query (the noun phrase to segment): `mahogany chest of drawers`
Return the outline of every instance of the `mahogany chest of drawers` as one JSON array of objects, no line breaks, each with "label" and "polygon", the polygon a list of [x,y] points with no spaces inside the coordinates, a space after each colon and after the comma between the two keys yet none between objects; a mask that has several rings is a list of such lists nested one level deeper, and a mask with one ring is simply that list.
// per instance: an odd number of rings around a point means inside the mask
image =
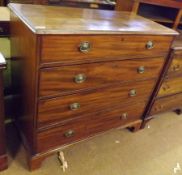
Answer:
[{"label": "mahogany chest of drawers", "polygon": [[0,52],[0,171],[1,171],[7,168],[8,164],[7,159],[6,149],[5,136],[4,117],[4,104],[3,100],[4,102],[3,89],[3,73],[2,75],[3,70],[6,66],[6,63],[4,58],[2,54]]},{"label": "mahogany chest of drawers", "polygon": [[20,108],[22,112],[19,122],[25,144],[29,154],[29,166],[32,170],[40,167],[42,160],[50,154],[56,151],[63,146],[87,138],[96,134],[114,128],[121,127],[131,127],[135,130],[140,128],[144,111],[153,91],[159,76],[164,66],[168,61],[167,56],[172,41],[177,34],[176,32],[155,23],[133,14],[107,11],[103,11],[73,8],[57,7],[52,7],[37,5],[26,5],[10,4],[11,14],[11,37],[14,75],[14,87],[22,93],[22,107]]},{"label": "mahogany chest of drawers", "polygon": [[150,112],[147,119],[153,117],[154,114],[157,114],[162,112],[171,111],[176,111],[179,115],[182,111],[182,38],[180,34],[173,43],[169,57],[169,63],[166,67],[166,71],[164,73],[164,77],[161,77],[161,81],[159,85],[159,91],[157,95],[154,99],[151,108]]}]

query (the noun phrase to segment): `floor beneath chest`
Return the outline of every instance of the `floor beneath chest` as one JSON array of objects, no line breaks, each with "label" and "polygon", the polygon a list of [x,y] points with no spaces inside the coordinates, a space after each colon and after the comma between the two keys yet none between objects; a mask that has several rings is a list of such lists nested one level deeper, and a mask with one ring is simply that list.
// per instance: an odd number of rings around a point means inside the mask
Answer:
[{"label": "floor beneath chest", "polygon": [[161,115],[154,120],[150,121],[145,129],[135,133],[130,133],[127,129],[109,131],[105,134],[96,137],[71,146],[64,150],[65,155],[69,168],[63,173],[56,156],[52,156],[43,162],[42,168],[31,173],[27,169],[25,158],[25,153],[23,147],[20,145],[16,136],[16,132],[11,132],[11,143],[9,140],[9,169],[0,173],[0,175],[11,175],[15,174],[20,175],[52,175],[50,174],[59,175],[63,174],[66,175],[136,175],[165,175],[182,174],[182,115],[178,116],[171,112],[172,113],[166,113]]}]

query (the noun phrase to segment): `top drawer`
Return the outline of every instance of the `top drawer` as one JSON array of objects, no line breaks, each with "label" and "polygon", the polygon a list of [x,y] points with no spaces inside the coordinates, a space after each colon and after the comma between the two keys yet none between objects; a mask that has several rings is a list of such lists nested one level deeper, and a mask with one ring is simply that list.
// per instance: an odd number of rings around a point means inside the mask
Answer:
[{"label": "top drawer", "polygon": [[86,62],[91,61],[119,59],[132,58],[148,57],[166,54],[171,44],[173,37],[169,36],[142,36],[136,35],[138,36],[128,35],[111,35],[113,36],[108,35],[76,36],[60,36],[56,35],[52,36],[46,35],[41,38],[41,63],[55,63],[59,62],[63,64],[82,62]]}]

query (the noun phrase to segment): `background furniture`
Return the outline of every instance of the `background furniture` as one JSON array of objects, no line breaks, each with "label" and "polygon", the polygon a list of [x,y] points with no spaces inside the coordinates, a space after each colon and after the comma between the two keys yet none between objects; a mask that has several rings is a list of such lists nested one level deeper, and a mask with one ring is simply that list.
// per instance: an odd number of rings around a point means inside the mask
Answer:
[{"label": "background furniture", "polygon": [[115,6],[114,0],[113,2],[111,2],[108,0],[48,0],[47,3],[47,4],[54,5],[66,6],[73,7],[77,7],[88,8],[97,9],[114,10]]},{"label": "background furniture", "polygon": [[0,6],[4,6],[5,5],[4,0],[0,0]]},{"label": "background furniture", "polygon": [[[0,7],[0,52],[1,50],[0,57],[0,170],[2,170],[6,169],[8,165],[6,152],[5,133],[5,128],[4,123],[5,123],[4,104],[4,94],[6,87],[9,87],[10,83],[11,75],[9,74],[10,72],[10,66],[7,67],[6,62],[4,57],[8,58],[7,61],[9,64],[10,52],[10,42],[8,38],[7,38],[9,35],[9,11],[8,9],[4,7]],[[8,101],[8,100],[5,99],[6,104],[10,103]],[[9,108],[9,111],[11,111],[11,108]],[[3,84],[3,79],[5,80]],[[6,67],[6,70],[3,69]],[[3,53],[3,57],[2,55]]]},{"label": "background furniture", "polygon": [[175,41],[172,46],[171,52],[169,58],[169,63],[166,67],[166,69],[164,72],[164,76],[162,77],[161,78],[160,82],[156,88],[155,95],[154,93],[154,98],[151,103],[147,112],[147,116],[145,119],[145,123],[155,116],[155,114],[158,114],[162,112],[170,111],[174,111],[178,114],[182,114],[182,36],[180,35]]},{"label": "background furniture", "polygon": [[2,4],[6,4],[6,5],[11,2],[17,3],[32,4],[52,5],[61,6],[66,6],[77,7],[86,8],[99,9],[114,10],[115,6],[115,2],[110,0],[1,0],[4,1]]},{"label": "background furniture", "polygon": [[4,89],[5,107],[5,114],[6,122],[10,122],[12,121],[12,117],[14,113],[14,107],[13,103],[17,104],[17,102],[15,102],[17,97],[13,95],[15,90],[12,86],[11,75],[12,75],[11,70],[11,61],[10,47],[10,43],[9,32],[10,32],[9,28],[10,16],[10,12],[8,8],[6,7],[0,7],[0,32],[0,50],[4,57],[5,57],[7,65],[5,70],[3,71],[4,83]]},{"label": "background furniture", "polygon": [[3,95],[4,97],[3,92],[4,88],[3,83],[3,70],[6,66],[6,64],[5,59],[1,53],[0,54],[0,171],[1,171],[7,168],[8,165],[7,160],[6,150],[5,135],[4,118],[4,102],[3,102],[4,100]]},{"label": "background furniture", "polygon": [[[158,22],[172,28],[176,29],[179,25],[180,24],[182,24],[181,18],[182,12],[182,2],[179,0],[149,0],[151,1],[145,0],[115,0],[117,1],[111,0],[1,0],[5,2],[4,3],[4,4],[8,4],[10,2],[20,3],[35,4],[50,5],[63,6],[80,7],[84,8],[101,9],[111,10],[126,11],[133,11],[133,12],[150,19],[156,22]],[[182,28],[182,25],[179,27]]]},{"label": "background furniture", "polygon": [[116,6],[116,10],[129,11],[140,14],[140,15],[150,19],[157,22],[170,26],[175,29],[179,26],[178,25],[182,23],[181,19],[182,13],[182,1],[176,0],[132,0],[117,0]]},{"label": "background furniture", "polygon": [[[40,167],[43,160],[49,155],[55,152],[63,146],[70,144],[116,127],[130,127],[135,131],[140,128],[142,121],[143,113],[155,86],[162,69],[167,60],[166,59],[172,41],[177,34],[176,32],[153,22],[129,13],[118,13],[110,11],[95,11],[83,9],[76,9],[61,7],[37,6],[14,4],[10,4],[11,14],[11,33],[12,37],[11,44],[13,63],[14,87],[22,93],[22,107],[17,108],[23,112],[19,121],[20,128],[29,157],[28,161],[30,169],[35,169]],[[138,25],[137,29],[132,21],[136,21]],[[73,24],[73,18],[76,19]],[[67,23],[61,22],[66,20]],[[35,15],[35,19],[31,17]]]}]

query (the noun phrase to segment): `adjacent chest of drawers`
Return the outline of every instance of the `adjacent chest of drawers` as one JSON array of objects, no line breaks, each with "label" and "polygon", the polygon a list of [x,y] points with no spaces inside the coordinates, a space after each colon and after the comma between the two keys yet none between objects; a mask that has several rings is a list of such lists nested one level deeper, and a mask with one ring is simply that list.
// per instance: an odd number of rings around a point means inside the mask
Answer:
[{"label": "adjacent chest of drawers", "polygon": [[5,68],[6,64],[5,60],[2,54],[0,52],[0,171],[1,171],[7,168],[8,164],[7,159],[6,149],[5,134],[4,117],[4,104],[3,100],[4,102],[3,89],[4,91],[3,84],[3,77],[2,72],[3,74],[3,69]]},{"label": "adjacent chest of drawers", "polygon": [[161,83],[161,85],[158,93],[154,101],[149,117],[155,114],[168,111],[175,111],[180,114],[182,110],[182,41],[181,43],[182,39],[180,35],[173,43],[169,59],[170,59],[170,63],[167,68],[167,70]]},{"label": "adjacent chest of drawers", "polygon": [[[22,93],[22,116],[20,119],[20,124],[25,144],[29,153],[29,165],[31,169],[38,168],[44,158],[62,146],[81,140],[116,127],[140,127],[142,120],[143,113],[155,86],[164,64],[169,60],[166,59],[172,40],[177,33],[148,20],[128,13],[124,13],[68,8],[25,5],[10,4],[11,14],[11,28],[12,56],[14,60],[14,87]],[[16,83],[21,81],[21,85]]]}]

